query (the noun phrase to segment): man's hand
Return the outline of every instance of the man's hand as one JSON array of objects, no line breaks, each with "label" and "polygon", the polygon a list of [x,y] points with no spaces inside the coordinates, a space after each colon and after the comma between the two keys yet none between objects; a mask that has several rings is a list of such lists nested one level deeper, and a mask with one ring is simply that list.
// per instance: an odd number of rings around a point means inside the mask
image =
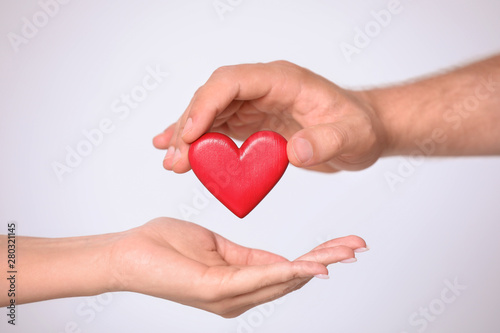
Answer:
[{"label": "man's hand", "polygon": [[260,130],[269,129],[282,134],[288,141],[287,151],[290,162],[296,166],[320,171],[359,170],[370,166],[381,156],[409,155],[440,156],[500,155],[500,56],[498,55],[450,72],[409,83],[385,88],[362,91],[345,90],[324,78],[296,65],[283,61],[261,64],[250,64],[220,67],[195,94],[183,115],[162,133],[154,138],[153,143],[158,149],[168,149],[163,164],[166,169],[180,173],[188,171],[190,167],[187,156],[189,145],[207,131],[217,131],[241,140]]},{"label": "man's hand", "polygon": [[113,247],[110,267],[118,282],[113,289],[117,290],[132,291],[159,297],[212,312],[228,318],[237,316],[251,308],[263,303],[271,301],[300,288],[316,275],[324,277],[328,274],[327,265],[338,262],[355,262],[355,249],[359,252],[367,249],[364,240],[356,236],[349,236],[328,241],[292,262],[278,255],[260,250],[247,248],[236,244],[196,224],[169,218],[158,218],[142,226],[124,233]]},{"label": "man's hand", "polygon": [[216,70],[209,79],[195,94],[185,112],[176,123],[167,128],[165,132],[155,137],[153,142],[156,148],[168,149],[163,164],[166,169],[180,173],[187,172],[190,168],[187,155],[190,144],[208,131],[222,132],[239,140],[244,140],[253,133],[260,130],[269,129],[282,134],[288,141],[287,151],[290,162],[296,166],[327,172],[342,170],[359,170],[372,165],[380,156],[386,143],[386,134],[377,114],[367,101],[364,93],[344,90],[322,77],[306,69],[285,61],[278,61],[265,64],[248,64],[223,67]]}]

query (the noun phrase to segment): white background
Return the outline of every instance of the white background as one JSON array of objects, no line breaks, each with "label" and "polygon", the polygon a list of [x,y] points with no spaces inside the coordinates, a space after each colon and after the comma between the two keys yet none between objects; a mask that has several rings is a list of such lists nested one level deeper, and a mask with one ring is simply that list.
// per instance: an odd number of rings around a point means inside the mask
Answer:
[{"label": "white background", "polygon": [[[339,45],[343,42],[353,44],[356,27],[363,29],[373,18],[370,12],[387,8],[387,1],[232,1],[232,10],[219,15],[210,0],[186,1],[70,1],[16,51],[8,39],[9,32],[21,35],[24,17],[31,21],[41,8],[36,0],[0,2],[0,229],[5,234],[8,221],[17,221],[19,235],[58,237],[106,233],[133,228],[161,215],[182,218],[181,207],[192,206],[194,191],[204,189],[192,172],[180,176],[162,169],[163,152],[153,149],[151,138],[177,119],[195,91],[219,65],[287,59],[314,71],[344,87],[361,88],[401,82],[476,60],[500,52],[500,1],[401,0],[402,11],[348,62]],[[384,159],[365,171],[322,176],[290,166],[281,181],[262,203],[244,220],[238,219],[211,196],[208,205],[188,218],[241,244],[273,251],[293,259],[326,239],[352,234],[364,237],[372,250],[359,255],[356,264],[330,266],[331,280],[316,280],[283,300],[250,311],[235,319],[224,319],[209,313],[152,297],[128,293],[116,293],[106,297],[63,299],[19,306],[16,328],[7,325],[6,309],[0,311],[0,330],[24,332],[391,332],[499,332],[498,307],[500,284],[499,199],[500,195],[499,158],[467,158],[429,159],[406,174],[404,181],[391,190],[383,174],[397,171],[406,158]],[[60,182],[51,165],[55,162],[65,163],[66,145],[74,149],[84,138],[82,131],[96,128],[103,118],[111,119],[116,129]],[[125,120],[111,110],[112,103],[141,83],[148,67],[158,67],[170,74]],[[467,286],[449,305],[439,301],[447,280]],[[430,306],[438,313],[425,325],[410,322],[412,314]]]}]

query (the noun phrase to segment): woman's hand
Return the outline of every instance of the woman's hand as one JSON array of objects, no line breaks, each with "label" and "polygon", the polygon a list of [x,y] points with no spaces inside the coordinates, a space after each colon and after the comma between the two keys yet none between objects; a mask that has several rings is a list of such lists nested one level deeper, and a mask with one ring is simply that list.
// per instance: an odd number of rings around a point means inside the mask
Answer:
[{"label": "woman's hand", "polygon": [[114,290],[133,291],[166,299],[212,312],[225,317],[235,317],[255,306],[275,299],[300,288],[315,276],[324,277],[328,274],[327,265],[338,262],[355,262],[354,249],[365,249],[366,243],[356,235],[331,240],[292,262],[276,254],[240,246],[196,224],[169,218],[158,218],[141,227],[125,232],[114,246],[110,258],[111,267],[117,282]]},{"label": "woman's hand", "polygon": [[[158,218],[142,226],[123,232],[82,237],[60,238],[40,238],[16,236],[16,250],[20,260],[14,267],[22,278],[22,283],[17,283],[15,290],[15,304],[20,304],[66,297],[87,296],[116,291],[128,291],[146,294],[206,310],[227,317],[234,317],[259,304],[273,300],[301,287],[313,277],[326,277],[328,273],[326,266],[336,262],[355,262],[354,250],[362,251],[366,246],[362,238],[350,236],[329,241],[292,262],[280,256],[264,251],[242,247],[196,224],[169,218]],[[0,306],[8,306],[12,300],[6,291],[0,294]],[[9,290],[13,282],[3,278],[0,282],[0,290]],[[7,248],[7,235],[0,235],[0,248]],[[6,259],[1,267],[5,271],[9,270]]]}]

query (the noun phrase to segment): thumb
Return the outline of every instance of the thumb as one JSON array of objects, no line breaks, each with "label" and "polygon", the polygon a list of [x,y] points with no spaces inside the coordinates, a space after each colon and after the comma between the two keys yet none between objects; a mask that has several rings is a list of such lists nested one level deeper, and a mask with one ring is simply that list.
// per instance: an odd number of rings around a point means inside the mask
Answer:
[{"label": "thumb", "polygon": [[290,162],[297,167],[308,167],[317,165],[328,161],[343,152],[349,144],[349,129],[346,123],[342,122],[321,124],[303,129],[294,134],[287,144],[287,152]]}]

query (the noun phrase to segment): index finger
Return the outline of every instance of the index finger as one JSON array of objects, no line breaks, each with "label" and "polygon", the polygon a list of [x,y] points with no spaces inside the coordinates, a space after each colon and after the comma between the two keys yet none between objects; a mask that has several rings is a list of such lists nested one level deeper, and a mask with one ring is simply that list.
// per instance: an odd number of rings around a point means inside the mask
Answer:
[{"label": "index finger", "polygon": [[267,64],[257,63],[259,64],[245,64],[220,67],[213,73],[205,84],[199,88],[193,97],[192,102],[186,111],[187,115],[180,127],[183,128],[189,118],[192,122],[190,128],[186,128],[182,134],[182,139],[188,144],[193,142],[210,129],[214,121],[220,114],[226,110],[233,100],[254,100],[267,95],[275,84],[278,78],[276,68]]}]

